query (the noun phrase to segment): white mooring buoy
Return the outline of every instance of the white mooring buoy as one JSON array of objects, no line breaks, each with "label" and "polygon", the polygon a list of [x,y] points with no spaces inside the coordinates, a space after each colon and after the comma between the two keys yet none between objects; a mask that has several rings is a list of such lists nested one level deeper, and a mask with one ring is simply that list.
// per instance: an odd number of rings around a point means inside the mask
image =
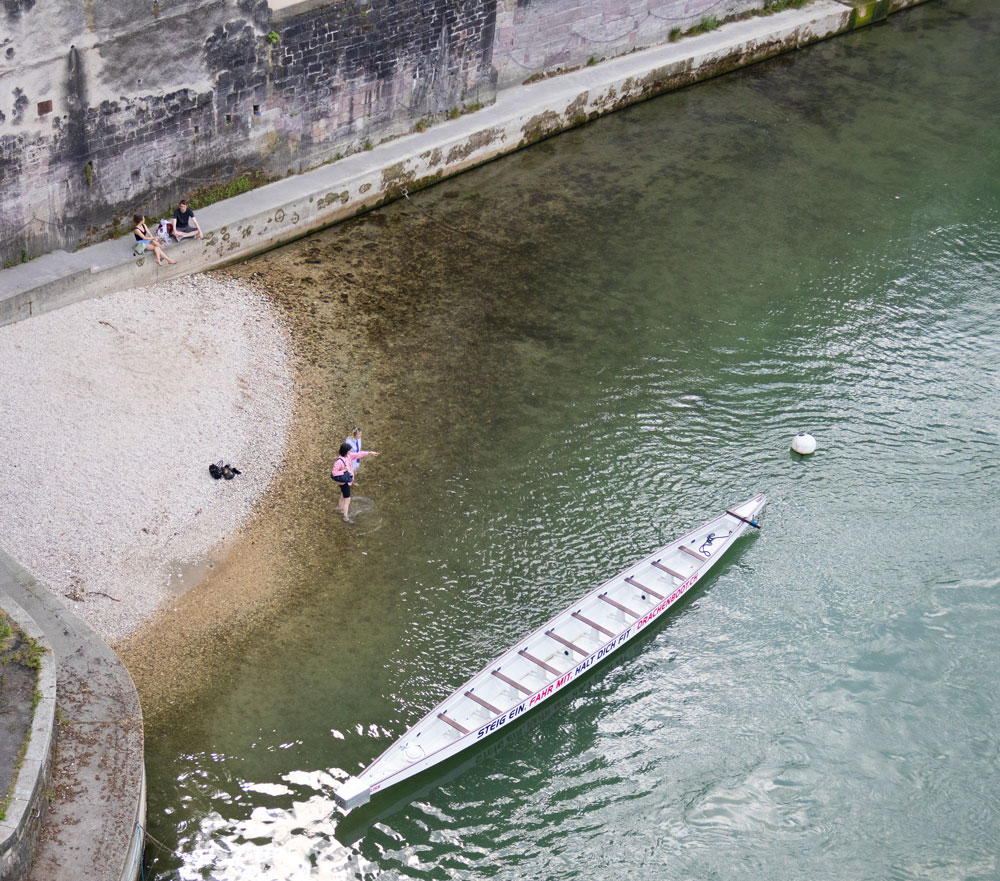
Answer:
[{"label": "white mooring buoy", "polygon": [[791,449],[795,452],[801,455],[808,455],[813,453],[816,448],[816,441],[809,433],[799,433],[792,441]]}]

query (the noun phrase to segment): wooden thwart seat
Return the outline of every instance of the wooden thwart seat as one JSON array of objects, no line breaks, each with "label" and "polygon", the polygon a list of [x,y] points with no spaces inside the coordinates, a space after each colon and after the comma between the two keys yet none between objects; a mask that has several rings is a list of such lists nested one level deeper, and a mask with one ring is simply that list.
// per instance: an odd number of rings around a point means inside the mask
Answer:
[{"label": "wooden thwart seat", "polygon": [[642,584],[630,576],[625,578],[625,582],[642,591],[643,591],[660,600],[664,599],[664,595],[660,594],[654,590]]},{"label": "wooden thwart seat", "polygon": [[597,598],[611,605],[626,614],[636,618],[640,617],[640,615],[622,604],[604,594],[600,594]]},{"label": "wooden thwart seat", "polygon": [[447,716],[444,712],[439,712],[437,717],[464,735],[469,734],[469,730],[456,721]]},{"label": "wooden thwart seat", "polygon": [[475,702],[495,715],[500,715],[503,711],[484,699],[480,697],[470,690],[465,692],[464,691],[464,696]]},{"label": "wooden thwart seat", "polygon": [[540,667],[555,675],[561,675],[561,671],[534,656],[525,650],[523,649],[518,651],[518,655],[523,657]]},{"label": "wooden thwart seat", "polygon": [[727,509],[725,513],[759,530],[761,529],[760,525],[756,521],[747,518],[731,510]]},{"label": "wooden thwart seat", "polygon": [[701,554],[685,545],[681,544],[683,545],[679,545],[679,549],[700,561],[703,562],[707,561],[709,558]]},{"label": "wooden thwart seat", "polygon": [[530,695],[534,693],[531,690],[497,670],[491,671],[492,675],[526,695]]},{"label": "wooden thwart seat", "polygon": [[685,580],[687,576],[665,565],[658,561],[654,561],[652,565],[668,574],[681,580]]},{"label": "wooden thwart seat", "polygon": [[578,612],[573,612],[571,616],[576,619],[581,621],[591,627],[609,637],[615,637],[614,633],[602,626],[584,616]]},{"label": "wooden thwart seat", "polygon": [[544,634],[574,651],[584,656],[591,654],[588,651],[578,646],[569,640],[561,636],[550,629]]}]

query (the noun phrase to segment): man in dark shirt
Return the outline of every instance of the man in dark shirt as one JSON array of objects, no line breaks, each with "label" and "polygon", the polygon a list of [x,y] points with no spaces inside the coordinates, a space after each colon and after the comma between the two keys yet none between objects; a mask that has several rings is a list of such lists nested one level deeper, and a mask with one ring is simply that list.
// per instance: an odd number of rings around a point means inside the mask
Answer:
[{"label": "man in dark shirt", "polygon": [[174,235],[179,241],[196,235],[203,240],[203,234],[193,211],[189,208],[186,200],[179,202],[179,208],[174,211]]}]

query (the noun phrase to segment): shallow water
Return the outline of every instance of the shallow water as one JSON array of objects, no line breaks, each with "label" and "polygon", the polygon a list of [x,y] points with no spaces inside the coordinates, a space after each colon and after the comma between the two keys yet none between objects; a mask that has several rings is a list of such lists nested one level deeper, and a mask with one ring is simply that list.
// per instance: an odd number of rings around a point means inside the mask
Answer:
[{"label": "shallow water", "polygon": [[[1000,28],[986,0],[926,4],[877,26],[621,112],[250,263],[295,317],[316,441],[303,454],[303,475],[327,468],[330,448],[359,420],[381,457],[362,466],[357,526],[340,524],[319,480],[274,509],[289,537],[274,563],[293,599],[237,651],[194,707],[154,716],[147,730],[150,832],[173,852],[148,848],[147,878],[506,878],[997,878],[1000,798],[1000,543],[997,539],[1000,214],[997,74]],[[770,499],[763,533],[745,538],[665,624],[500,743],[378,799],[346,820],[332,813],[334,781],[361,768],[465,677],[590,587],[697,523],[762,489]],[[361,346],[347,361],[328,342],[346,302]],[[817,454],[803,460],[787,450],[798,430],[818,438]]]}]

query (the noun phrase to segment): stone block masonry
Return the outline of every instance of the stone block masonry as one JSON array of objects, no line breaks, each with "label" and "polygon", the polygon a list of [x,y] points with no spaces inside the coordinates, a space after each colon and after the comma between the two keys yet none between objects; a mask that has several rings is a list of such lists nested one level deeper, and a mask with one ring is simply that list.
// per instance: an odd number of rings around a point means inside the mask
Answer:
[{"label": "stone block masonry", "polygon": [[198,211],[205,240],[188,240],[177,247],[178,266],[155,267],[148,258],[131,256],[131,235],[71,252],[55,251],[29,263],[0,271],[0,324],[16,321],[81,299],[223,265],[263,251],[571,127],[637,101],[857,27],[859,11],[870,22],[876,0],[866,6],[834,0],[817,0],[805,8],[736,21],[711,32],[628,54],[601,64],[589,65],[521,87],[501,90],[493,103],[480,110],[386,142],[301,174],[296,174]]},{"label": "stone block masonry", "polygon": [[285,153],[289,170],[304,170],[334,156],[356,151],[368,144],[411,131],[420,118],[459,106],[471,96],[480,101],[491,100],[494,93],[489,65],[495,16],[490,0],[470,0],[462,5],[434,1],[391,4],[329,5],[295,14],[300,7],[292,7],[273,19],[277,41],[268,52],[269,90],[265,105],[274,131],[280,135],[276,149]]},{"label": "stone block masonry", "polygon": [[180,196],[206,184],[227,182],[252,169],[274,177],[300,172],[414,129],[420,123],[468,106],[491,104],[498,90],[559,68],[585,64],[591,55],[607,57],[666,40],[672,27],[689,27],[708,14],[722,16],[760,6],[765,0],[663,0],[648,8],[633,0],[344,0],[269,5],[263,0],[127,0],[123,3],[80,4],[73,0],[6,0],[0,7],[0,263],[61,248],[70,248],[131,227],[130,215],[162,213]]},{"label": "stone block masonry", "polygon": [[182,194],[212,182],[227,182],[249,168],[276,177],[298,172],[413,128],[418,117],[460,106],[471,92],[482,102],[492,98],[491,55],[496,8],[487,0],[409,0],[293,6],[272,14],[266,3],[249,0],[181,0],[177,3],[82,4],[61,0],[46,8],[26,2],[0,5],[0,259],[6,261],[99,238],[117,225],[130,229],[130,214],[161,212]]},{"label": "stone block masonry", "polygon": [[[0,6],[0,265],[59,249],[70,249],[131,229],[131,214],[166,215],[180,197],[206,185],[227,183],[250,171],[276,179],[306,171],[473,108],[492,105],[499,94],[558,72],[582,68],[647,47],[664,46],[700,22],[750,14],[775,0],[449,0],[308,0],[298,3],[258,0],[189,0],[88,4],[59,0],[43,7],[32,0],[5,0]],[[839,0],[858,26],[921,0]],[[694,81],[679,74],[658,90]]]}]

